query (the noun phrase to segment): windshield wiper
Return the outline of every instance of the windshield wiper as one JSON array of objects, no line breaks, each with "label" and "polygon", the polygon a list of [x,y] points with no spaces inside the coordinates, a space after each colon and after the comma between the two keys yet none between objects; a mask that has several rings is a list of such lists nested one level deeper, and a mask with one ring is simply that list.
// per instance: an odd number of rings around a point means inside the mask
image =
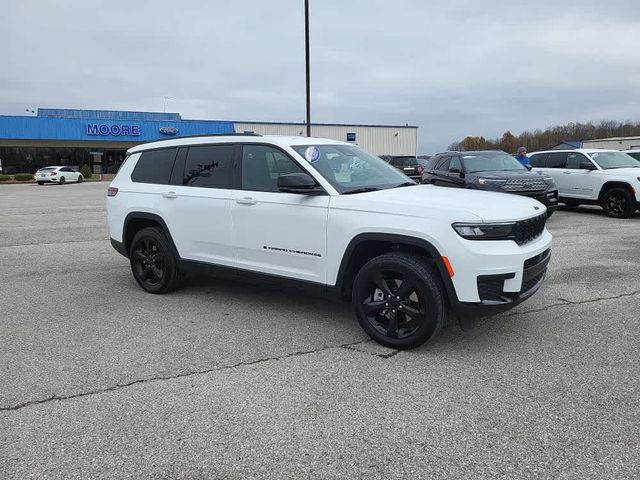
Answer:
[{"label": "windshield wiper", "polygon": [[408,186],[416,185],[419,183],[413,182],[407,182],[409,181],[396,185],[393,187],[390,188],[396,188]]},{"label": "windshield wiper", "polygon": [[380,188],[374,187],[360,187],[362,188],[351,189],[353,190],[348,190],[344,192],[341,193],[344,195],[353,194],[371,192],[380,190]]}]

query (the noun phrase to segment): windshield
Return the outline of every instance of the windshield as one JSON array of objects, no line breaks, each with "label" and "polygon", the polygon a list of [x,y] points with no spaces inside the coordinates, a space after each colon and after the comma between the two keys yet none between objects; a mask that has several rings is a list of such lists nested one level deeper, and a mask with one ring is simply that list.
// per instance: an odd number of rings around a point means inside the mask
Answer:
[{"label": "windshield", "polygon": [[380,158],[369,153],[355,146],[347,145],[296,145],[291,147],[303,158],[311,163],[314,167],[339,193],[343,193],[359,189],[379,189],[392,188],[412,181],[401,172]]},{"label": "windshield", "polygon": [[507,154],[500,152],[477,152],[479,153],[467,154],[463,154],[462,157],[465,168],[467,173],[471,173],[483,171],[503,171],[526,170],[526,169],[518,160]]},{"label": "windshield", "polygon": [[603,169],[627,168],[632,167],[640,167],[640,162],[626,153],[614,151],[605,151],[603,152],[594,152],[589,154],[594,161]]}]

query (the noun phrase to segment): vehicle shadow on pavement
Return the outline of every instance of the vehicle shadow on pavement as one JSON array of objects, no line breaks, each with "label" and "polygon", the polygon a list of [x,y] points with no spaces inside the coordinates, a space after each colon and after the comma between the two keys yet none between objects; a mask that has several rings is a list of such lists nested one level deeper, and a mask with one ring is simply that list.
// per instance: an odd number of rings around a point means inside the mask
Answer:
[{"label": "vehicle shadow on pavement", "polygon": [[[590,215],[599,217],[604,218],[609,218],[602,208],[597,206],[589,205],[583,205],[575,207],[572,207],[561,205],[558,206],[558,211],[561,211],[574,214],[586,215]],[[625,218],[621,219],[611,218],[611,220],[619,221],[640,220],[640,214],[636,211],[634,215],[629,218]],[[555,217],[551,217],[549,221],[553,221]]]},{"label": "vehicle shadow on pavement", "polygon": [[[261,308],[281,309],[284,314],[297,313],[297,322],[317,322],[318,317],[329,320],[327,328],[334,324],[342,329],[346,328],[361,337],[363,343],[375,343],[361,330],[350,303],[331,300],[304,290],[292,290],[288,287],[284,288],[274,283],[251,282],[214,276],[190,275],[184,281],[178,292],[188,292],[192,294],[210,294],[233,298],[244,305],[254,306],[258,312]],[[502,315],[478,320],[473,328],[463,330],[456,320],[449,320],[437,337],[411,352],[416,354],[445,355],[453,349],[454,351],[494,349],[496,344],[502,343],[501,332],[510,332],[507,336],[520,335],[512,330],[517,327],[517,323]],[[279,325],[272,325],[276,329]]]}]

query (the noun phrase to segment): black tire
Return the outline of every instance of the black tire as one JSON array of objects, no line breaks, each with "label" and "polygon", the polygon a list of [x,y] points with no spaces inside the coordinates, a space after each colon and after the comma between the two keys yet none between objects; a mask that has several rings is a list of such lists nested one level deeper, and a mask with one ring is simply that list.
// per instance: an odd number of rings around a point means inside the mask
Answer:
[{"label": "black tire", "polygon": [[37,184],[41,186],[44,185],[44,182],[42,182],[38,181]]},{"label": "black tire", "polygon": [[60,177],[59,182],[60,185],[62,185],[66,183],[65,177]]},{"label": "black tire", "polygon": [[365,264],[358,273],[354,281],[352,299],[356,315],[361,326],[372,339],[387,347],[404,350],[418,347],[437,335],[445,321],[445,308],[443,290],[437,274],[430,265],[419,257],[402,253],[388,253],[376,257]]},{"label": "black tire", "polygon": [[553,211],[551,211],[547,210],[546,217],[548,219],[552,216],[555,210]]},{"label": "black tire", "polygon": [[632,216],[636,209],[635,199],[629,190],[621,187],[616,187],[610,189],[603,194],[601,205],[608,216],[615,218],[628,218]]},{"label": "black tire", "polygon": [[176,288],[178,284],[179,274],[177,261],[169,242],[161,229],[156,226],[143,229],[136,233],[131,243],[129,255],[132,273],[136,281],[145,291],[155,294],[166,293]]},{"label": "black tire", "polygon": [[78,178],[77,183],[82,183],[83,181],[83,177],[81,174]]}]

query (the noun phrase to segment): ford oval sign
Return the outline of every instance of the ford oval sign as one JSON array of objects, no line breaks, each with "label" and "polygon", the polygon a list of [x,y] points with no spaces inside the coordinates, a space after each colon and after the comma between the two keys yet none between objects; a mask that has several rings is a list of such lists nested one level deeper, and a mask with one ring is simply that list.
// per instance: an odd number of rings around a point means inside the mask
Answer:
[{"label": "ford oval sign", "polygon": [[160,133],[161,133],[165,135],[174,135],[178,133],[178,129],[175,127],[162,127],[159,129]]}]

